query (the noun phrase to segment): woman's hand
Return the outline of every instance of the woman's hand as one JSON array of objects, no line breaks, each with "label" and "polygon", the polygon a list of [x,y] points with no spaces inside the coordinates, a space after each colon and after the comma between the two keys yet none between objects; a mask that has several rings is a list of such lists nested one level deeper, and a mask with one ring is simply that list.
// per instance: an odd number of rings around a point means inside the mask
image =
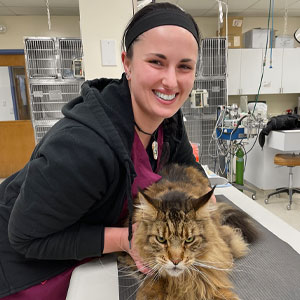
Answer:
[{"label": "woman's hand", "polygon": [[216,198],[214,194],[213,193],[209,201],[214,204],[216,204],[217,200],[216,202]]},{"label": "woman's hand", "polygon": [[123,235],[121,239],[122,240],[121,242],[123,250],[125,251],[131,256],[135,263],[139,271],[145,274],[147,274],[151,272],[151,269],[146,266],[145,265],[142,260],[138,253],[137,249],[134,248],[134,243],[135,231],[138,225],[136,223],[132,225],[133,235],[131,242],[131,248],[129,247],[128,234],[128,228],[124,228]]}]

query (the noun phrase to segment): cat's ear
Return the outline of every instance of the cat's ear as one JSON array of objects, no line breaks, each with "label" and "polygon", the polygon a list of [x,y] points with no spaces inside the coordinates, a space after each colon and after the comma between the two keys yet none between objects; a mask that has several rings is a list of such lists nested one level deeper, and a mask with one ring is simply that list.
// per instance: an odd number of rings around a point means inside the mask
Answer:
[{"label": "cat's ear", "polygon": [[214,186],[210,191],[199,198],[195,199],[192,199],[192,204],[195,211],[196,211],[206,204],[209,200],[213,194],[214,190],[216,186]]},{"label": "cat's ear", "polygon": [[143,210],[143,215],[146,216],[150,217],[151,219],[155,219],[157,216],[160,205],[160,201],[154,198],[152,198],[146,194],[141,190],[139,190],[139,192],[138,196],[140,205],[138,207]]}]

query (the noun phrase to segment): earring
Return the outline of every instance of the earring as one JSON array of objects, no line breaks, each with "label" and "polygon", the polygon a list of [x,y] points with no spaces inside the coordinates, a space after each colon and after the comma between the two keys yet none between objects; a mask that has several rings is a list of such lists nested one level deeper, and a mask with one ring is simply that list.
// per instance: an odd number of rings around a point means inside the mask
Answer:
[{"label": "earring", "polygon": [[130,74],[129,73],[125,73],[126,75],[126,79],[129,80],[130,78]]}]

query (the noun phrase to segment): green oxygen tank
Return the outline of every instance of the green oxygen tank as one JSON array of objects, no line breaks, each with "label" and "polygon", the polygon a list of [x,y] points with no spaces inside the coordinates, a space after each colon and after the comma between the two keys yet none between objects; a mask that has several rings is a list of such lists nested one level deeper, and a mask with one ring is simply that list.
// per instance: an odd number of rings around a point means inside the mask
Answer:
[{"label": "green oxygen tank", "polygon": [[244,152],[242,148],[241,147],[237,150],[236,155],[236,184],[243,185],[244,166]]}]

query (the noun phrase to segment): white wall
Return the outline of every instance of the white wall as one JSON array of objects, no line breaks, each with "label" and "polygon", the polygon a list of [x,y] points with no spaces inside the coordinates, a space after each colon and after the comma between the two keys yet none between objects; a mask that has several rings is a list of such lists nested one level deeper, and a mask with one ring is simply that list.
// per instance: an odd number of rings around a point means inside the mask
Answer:
[{"label": "white wall", "polygon": [[[120,78],[123,71],[123,67],[121,63],[121,40],[123,32],[128,22],[133,15],[132,0],[114,0],[113,2],[109,1],[89,0],[79,0],[80,14],[80,21],[81,33],[83,44],[84,53],[85,71],[86,79],[90,79],[94,78],[103,77]],[[102,66],[101,56],[100,41],[102,39],[110,39],[115,40],[116,44],[115,48],[112,54],[116,57],[116,66]]]},{"label": "white wall", "polygon": [[[195,20],[199,27],[201,33],[204,38],[215,37],[218,25],[217,17],[195,17]],[[268,17],[244,17],[242,31],[243,33],[254,28],[267,28]],[[300,28],[300,17],[289,17],[287,24],[287,35],[293,35],[296,29]],[[277,35],[282,35],[284,30],[284,17],[274,17],[274,30],[278,30],[274,33]],[[271,27],[271,20],[270,25]],[[300,44],[297,45],[300,46]]]},{"label": "white wall", "polygon": [[[246,17],[248,18],[244,18],[243,27],[243,33],[254,28],[267,28],[267,17]],[[300,17],[288,17],[287,22],[287,30],[286,34],[291,35],[293,36],[295,31],[300,27]],[[284,17],[274,17],[274,30],[278,30],[274,33],[277,35],[282,35],[284,30]],[[270,28],[271,26],[271,19],[270,21]],[[300,44],[297,45],[300,46]]]},{"label": "white wall", "polygon": [[[287,109],[293,109],[297,106],[299,94],[264,94],[260,95],[258,101],[266,101],[266,103],[268,107],[268,114],[270,117],[275,115],[284,114]],[[230,105],[234,103],[240,105],[240,96],[229,96],[229,103]],[[248,102],[251,101],[255,101],[255,95],[248,95]]]},{"label": "white wall", "polygon": [[80,37],[80,30],[79,17],[69,16],[51,16],[51,31],[49,31],[48,26],[48,20],[47,16],[0,16],[0,24],[7,26],[7,31],[0,34],[0,49],[24,49],[23,38],[25,36],[53,37]]}]

